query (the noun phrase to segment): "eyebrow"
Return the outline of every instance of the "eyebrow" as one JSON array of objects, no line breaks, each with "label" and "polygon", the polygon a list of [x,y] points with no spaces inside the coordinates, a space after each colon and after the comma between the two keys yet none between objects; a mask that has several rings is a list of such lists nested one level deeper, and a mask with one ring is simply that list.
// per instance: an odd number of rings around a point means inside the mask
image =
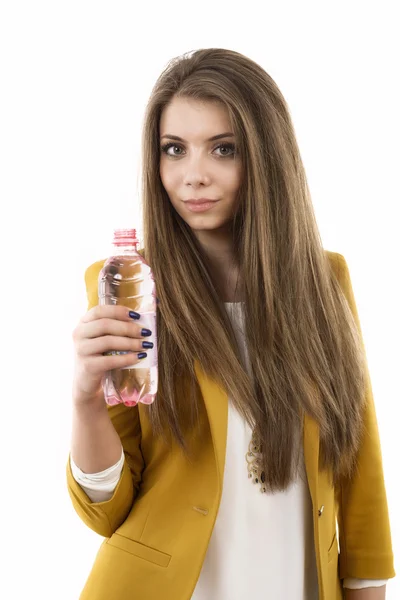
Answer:
[{"label": "eyebrow", "polygon": [[[227,132],[213,136],[207,140],[205,141],[214,141],[223,138],[230,137],[234,137],[234,134],[230,132]],[[177,141],[186,142],[183,138],[169,134],[164,134],[166,135],[161,136],[161,139],[166,138],[172,139]]]}]

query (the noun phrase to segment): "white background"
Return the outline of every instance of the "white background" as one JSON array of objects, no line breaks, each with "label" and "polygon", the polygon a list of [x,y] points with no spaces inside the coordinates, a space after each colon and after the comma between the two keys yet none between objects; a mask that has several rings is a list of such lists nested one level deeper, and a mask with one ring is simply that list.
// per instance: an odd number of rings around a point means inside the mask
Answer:
[{"label": "white background", "polygon": [[[0,9],[0,173],[2,273],[1,280],[2,353],[1,490],[3,555],[0,597],[9,599],[78,600],[102,538],[85,527],[74,512],[66,489],[65,470],[69,450],[73,356],[72,331],[87,308],[83,275],[87,265],[108,256],[114,226],[141,227],[139,185],[140,135],[144,108],[155,80],[170,58],[187,51],[207,47],[223,47],[242,52],[260,64],[275,80],[289,103],[325,249],[342,253],[348,262],[365,340],[380,430],[397,573],[400,553],[399,428],[399,131],[399,20],[395,16],[398,2],[284,2],[149,2],[29,1],[5,0]],[[400,598],[400,584],[396,577],[388,583],[387,599]]]}]

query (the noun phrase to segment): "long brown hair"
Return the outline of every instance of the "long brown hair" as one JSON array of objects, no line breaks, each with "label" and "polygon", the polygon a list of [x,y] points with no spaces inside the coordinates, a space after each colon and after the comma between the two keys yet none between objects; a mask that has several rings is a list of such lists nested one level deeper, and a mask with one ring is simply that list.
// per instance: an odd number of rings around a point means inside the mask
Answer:
[{"label": "long brown hair", "polygon": [[[296,473],[296,445],[302,425],[302,417],[306,411],[319,424],[323,467],[330,467],[335,482],[353,473],[356,452],[360,443],[365,385],[365,368],[361,337],[321,242],[304,169],[287,105],[275,82],[259,65],[239,53],[223,49],[202,49],[170,61],[153,88],[144,117],[142,148],[143,248],[141,252],[152,269],[160,302],[157,313],[159,386],[156,402],[146,408],[154,434],[163,436],[166,441],[172,435],[184,452],[189,452],[185,435],[195,435],[201,400],[194,365],[195,358],[207,374],[225,388],[237,410],[255,431],[261,443],[266,486],[270,491],[286,489]],[[159,123],[162,111],[175,96],[223,103],[229,114],[244,168],[243,182],[239,191],[240,206],[232,221],[232,240],[241,279],[246,341],[252,372],[252,379],[243,365],[233,329],[208,266],[201,246],[190,228],[174,209],[162,184],[159,171],[160,155]]]}]

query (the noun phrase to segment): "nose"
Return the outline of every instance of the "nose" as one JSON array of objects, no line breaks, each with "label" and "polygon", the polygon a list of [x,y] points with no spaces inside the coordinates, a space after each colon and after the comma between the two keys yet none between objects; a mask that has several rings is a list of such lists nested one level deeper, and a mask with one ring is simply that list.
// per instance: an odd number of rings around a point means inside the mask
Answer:
[{"label": "nose", "polygon": [[185,185],[197,186],[210,184],[210,176],[204,163],[200,158],[192,157],[191,160],[187,160],[185,165],[185,169],[183,181]]}]

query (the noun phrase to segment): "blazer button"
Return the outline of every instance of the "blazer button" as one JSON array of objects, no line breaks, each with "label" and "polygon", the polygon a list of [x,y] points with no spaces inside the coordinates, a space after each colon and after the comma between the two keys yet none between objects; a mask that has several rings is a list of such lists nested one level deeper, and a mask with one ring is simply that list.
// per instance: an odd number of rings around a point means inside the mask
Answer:
[{"label": "blazer button", "polygon": [[323,512],[324,508],[324,505],[322,505],[318,511],[318,515],[321,516]]},{"label": "blazer button", "polygon": [[197,511],[204,515],[205,516],[207,515],[209,511],[208,509],[204,509],[200,507],[194,506],[192,508]]}]

